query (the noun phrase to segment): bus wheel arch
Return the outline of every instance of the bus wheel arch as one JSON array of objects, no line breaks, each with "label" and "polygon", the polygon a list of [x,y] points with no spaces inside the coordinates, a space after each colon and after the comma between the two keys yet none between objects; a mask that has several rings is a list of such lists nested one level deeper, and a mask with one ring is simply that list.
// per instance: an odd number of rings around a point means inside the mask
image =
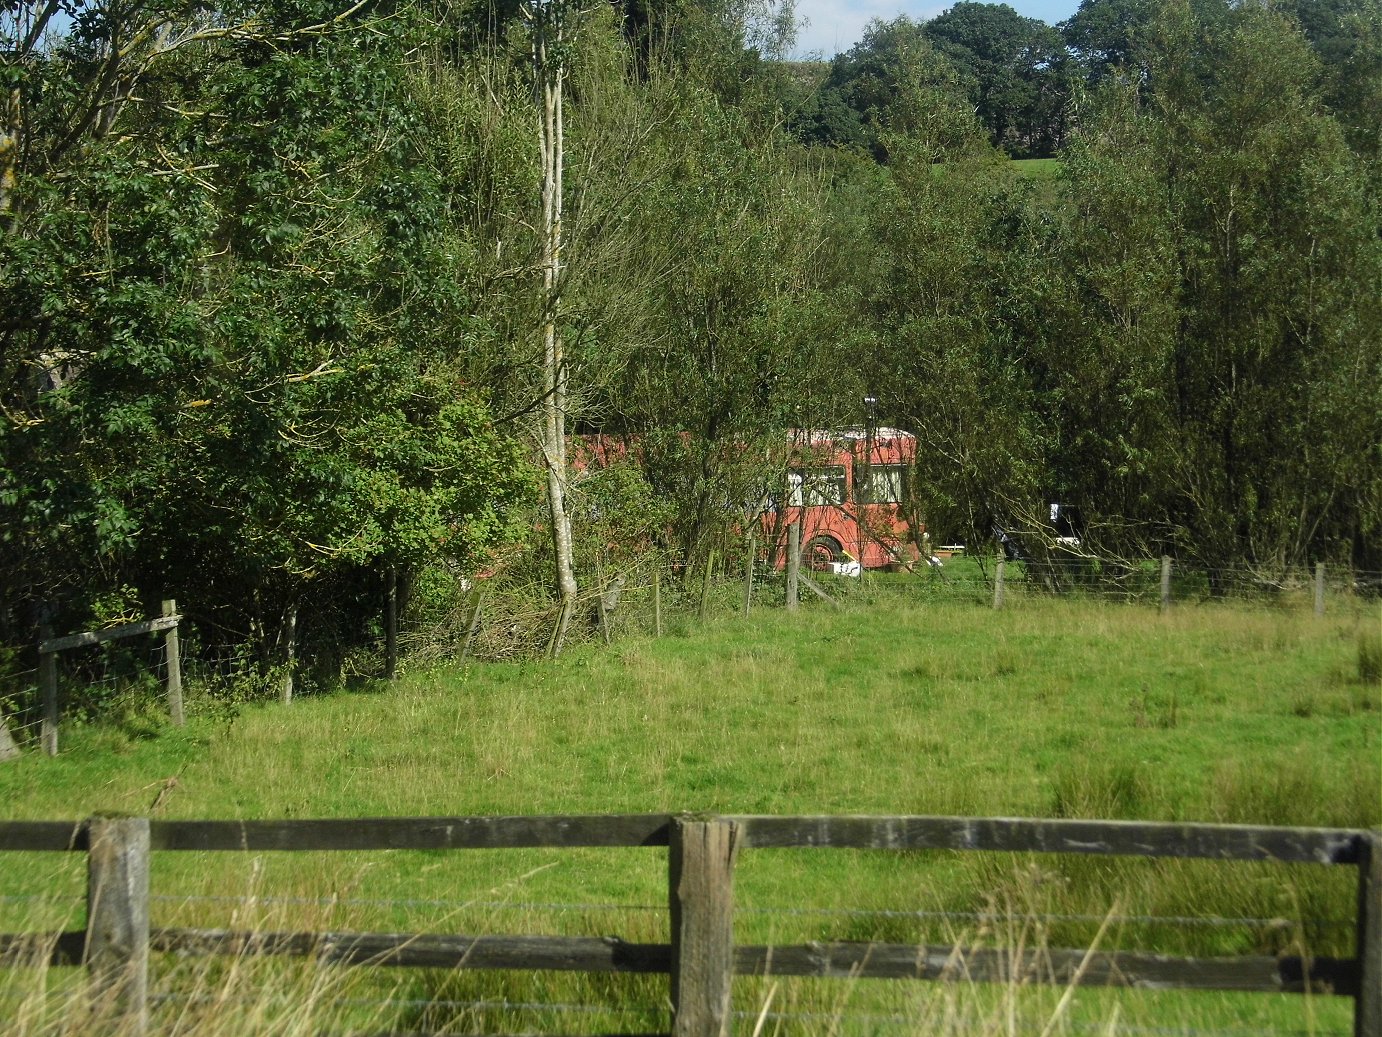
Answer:
[{"label": "bus wheel arch", "polygon": [[844,556],[844,547],[835,537],[824,534],[818,534],[811,537],[803,546],[801,550],[800,560],[802,567],[814,571],[831,571],[831,566],[842,561]]}]

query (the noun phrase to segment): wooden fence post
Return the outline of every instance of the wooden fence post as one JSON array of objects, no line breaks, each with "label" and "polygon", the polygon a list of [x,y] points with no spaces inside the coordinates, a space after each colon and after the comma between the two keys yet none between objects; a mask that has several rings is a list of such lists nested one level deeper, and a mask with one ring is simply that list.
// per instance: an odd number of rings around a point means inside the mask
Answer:
[{"label": "wooden fence post", "polygon": [[[173,626],[164,632],[165,658],[167,671],[166,691],[169,714],[174,725],[183,726],[185,722],[183,702],[182,675],[180,659],[180,643],[178,626]],[[177,616],[177,606],[175,598],[162,601],[161,614],[164,618]]]},{"label": "wooden fence post", "polygon": [[294,670],[296,651],[297,604],[291,604],[284,615],[281,631],[284,647],[284,666],[280,686],[280,700],[284,703],[291,703],[294,693]]},{"label": "wooden fence post", "polygon": [[606,583],[602,581],[601,590],[597,597],[598,619],[604,644],[609,646],[612,642],[612,635],[608,615],[611,609],[610,602],[611,597],[614,592],[612,583]]},{"label": "wooden fence post", "polygon": [[1325,612],[1325,563],[1317,562],[1315,566],[1314,595],[1314,612],[1316,616],[1323,616]]},{"label": "wooden fence post", "polygon": [[4,716],[0,713],[0,763],[18,758],[21,754],[18,744],[14,740]]},{"label": "wooden fence post", "polygon": [[1005,560],[1001,558],[997,561],[995,575],[993,607],[996,610],[1003,608],[1004,598]]},{"label": "wooden fence post", "polygon": [[1360,850],[1356,950],[1358,966],[1358,991],[1355,1000],[1354,1037],[1379,1037],[1382,1033],[1382,831],[1370,831],[1360,836]]},{"label": "wooden fence post", "polygon": [[660,576],[660,566],[655,566],[653,570],[652,579],[653,609],[653,628],[654,636],[658,638],[662,637],[662,618]]},{"label": "wooden fence post", "polygon": [[699,618],[702,622],[707,618],[708,610],[710,589],[717,557],[717,552],[713,548],[709,553],[705,569],[701,593],[699,613]]},{"label": "wooden fence post", "polygon": [[788,538],[786,568],[786,607],[789,611],[798,609],[798,581],[800,558],[800,527],[799,522],[791,522],[788,527]]},{"label": "wooden fence post", "polygon": [[744,602],[743,611],[746,616],[750,614],[754,587],[754,568],[756,552],[756,537],[751,531],[748,536],[747,551],[747,559],[745,569]]},{"label": "wooden fence post", "polygon": [[124,1031],[142,1035],[148,1024],[149,888],[150,825],[147,818],[92,819],[87,826],[89,842],[88,869],[88,903],[85,960],[90,979],[93,1008],[103,1013],[113,1010],[125,1019]]},{"label": "wooden fence post", "polygon": [[672,1037],[729,1037],[731,1026],[730,1000],[733,965],[733,871],[738,841],[738,825],[722,819],[677,818],[672,821],[669,843],[669,890],[672,940],[671,997],[673,1008]]},{"label": "wooden fence post", "polygon": [[397,568],[391,565],[387,569],[386,586],[385,630],[385,669],[384,678],[389,681],[396,679],[398,657],[397,642],[398,591]]},{"label": "wooden fence post", "polygon": [[1168,612],[1171,605],[1171,583],[1172,561],[1169,555],[1162,555],[1161,560],[1160,607],[1162,613]]},{"label": "wooden fence post", "polygon": [[473,606],[459,660],[464,661],[469,653],[481,620],[484,591],[477,587],[473,596]]},{"label": "wooden fence post", "polygon": [[[40,732],[42,751],[49,756],[56,756],[58,751],[58,660],[56,651],[39,652],[38,678],[43,711]],[[44,624],[40,629],[40,640],[48,640],[52,638],[52,629]]]}]

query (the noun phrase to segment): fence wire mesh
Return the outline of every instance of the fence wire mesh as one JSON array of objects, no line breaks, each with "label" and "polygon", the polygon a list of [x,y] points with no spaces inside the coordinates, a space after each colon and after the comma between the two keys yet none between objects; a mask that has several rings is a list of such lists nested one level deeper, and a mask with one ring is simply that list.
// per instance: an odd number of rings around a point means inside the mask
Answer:
[{"label": "fence wire mesh", "polygon": [[[786,581],[783,569],[767,569],[759,557],[750,581],[746,558],[729,561],[663,559],[585,575],[570,639],[591,641],[678,631],[700,618],[723,618],[785,605]],[[425,663],[461,657],[499,660],[540,656],[549,640],[559,610],[543,586],[507,583],[503,574],[464,587],[453,606],[439,615],[414,610],[399,629],[404,652]],[[1308,613],[1319,607],[1318,592],[1325,610],[1355,612],[1375,607],[1382,599],[1382,573],[1326,568],[1322,586],[1313,569],[1229,567],[1191,569],[1172,563],[1167,602],[1173,609],[1226,607]],[[1098,602],[1154,609],[1163,607],[1161,561],[1156,559],[1132,562],[1076,557],[1006,562],[1003,567],[1004,607],[1017,608],[1042,602]],[[921,562],[910,571],[853,575],[803,569],[803,573],[826,597],[801,589],[798,600],[803,608],[828,607],[826,598],[846,607],[870,607],[884,601],[994,605],[997,559],[956,556],[931,567]]]},{"label": "fence wire mesh", "polygon": [[[1119,603],[1135,608],[1245,608],[1309,614],[1313,610],[1357,615],[1382,603],[1382,573],[1325,567],[1322,582],[1314,569],[1251,567],[1185,568],[1172,562],[1168,587],[1163,588],[1160,560],[1132,562],[1060,555],[1049,559],[1006,562],[1003,567],[1002,607],[1020,609],[1042,603]],[[595,641],[680,632],[699,619],[730,617],[785,605],[784,570],[766,568],[760,556],[749,579],[748,557],[708,562],[650,556],[622,566],[602,566],[584,576],[569,639]],[[470,658],[494,661],[541,656],[549,644],[559,609],[545,586],[501,574],[475,581],[450,573],[451,588],[399,616],[397,652],[406,665]],[[972,606],[997,604],[998,560],[957,555],[909,571],[848,576],[804,569],[804,574],[825,596],[802,590],[800,607],[873,607],[884,601]],[[152,635],[61,652],[59,667],[65,720],[97,718],[143,690],[147,693],[168,679],[162,639]],[[211,702],[273,697],[286,669],[265,648],[186,625],[181,633],[182,673],[190,694]],[[34,659],[34,644],[0,651],[9,664],[0,670],[0,717],[21,747],[35,743],[41,726],[37,668],[18,661]],[[322,667],[306,651],[293,669],[317,665],[316,679],[297,683],[295,695],[328,689],[345,681],[377,678],[388,670],[383,622],[373,634]]]}]

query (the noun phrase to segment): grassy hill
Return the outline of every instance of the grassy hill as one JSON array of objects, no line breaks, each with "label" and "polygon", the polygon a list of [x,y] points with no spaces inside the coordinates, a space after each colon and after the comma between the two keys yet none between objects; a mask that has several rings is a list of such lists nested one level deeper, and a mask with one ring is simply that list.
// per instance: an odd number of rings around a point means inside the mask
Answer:
[{"label": "grassy hill", "polygon": [[[76,818],[104,810],[193,818],[681,811],[1075,816],[1365,826],[1381,823],[1379,686],[1358,676],[1359,644],[1376,630],[1376,610],[1318,620],[1305,612],[1188,607],[1163,618],[1148,608],[1030,598],[1008,611],[915,598],[884,585],[855,595],[848,608],[683,621],[661,640],[634,638],[572,652],[557,664],[480,664],[410,673],[393,687],[240,708],[202,699],[187,729],[137,733],[103,726],[73,727],[57,760],[31,756],[0,768],[0,800],[10,818]],[[1203,915],[1270,920],[1234,926],[1120,922],[1106,940],[1173,953],[1273,953],[1306,944],[1317,953],[1349,954],[1353,874],[1348,870],[986,855],[760,851],[744,855],[737,877],[741,941],[875,938],[943,943],[980,937],[981,920],[1053,913],[1038,935],[1052,946],[1083,946],[1112,908],[1123,918]],[[436,853],[156,857],[156,924],[243,924],[247,916],[276,927],[618,934],[631,940],[664,938],[665,862],[653,850]],[[1163,1018],[1167,999],[1200,1022],[1304,1028],[1302,1011],[1347,1029],[1346,1000],[1204,995],[1151,995],[1090,992],[1079,996],[1078,1018]],[[81,862],[14,854],[0,886],[0,930],[60,920],[82,888]],[[612,999],[658,1011],[658,980],[504,978],[510,1001]],[[893,983],[847,991],[821,983],[790,987],[791,1003],[825,1011],[841,997],[860,1013],[900,1011]],[[423,1000],[491,997],[494,976],[422,977],[398,981]],[[976,989],[967,1010],[986,1020],[997,993]],[[767,994],[763,984],[743,983],[746,1012]],[[1049,1011],[1048,992],[1031,992],[1025,1011]],[[512,1025],[482,1014],[462,1028]],[[1001,939],[1036,939],[1017,922]],[[610,1016],[589,1025],[628,1029],[629,1021]]]}]

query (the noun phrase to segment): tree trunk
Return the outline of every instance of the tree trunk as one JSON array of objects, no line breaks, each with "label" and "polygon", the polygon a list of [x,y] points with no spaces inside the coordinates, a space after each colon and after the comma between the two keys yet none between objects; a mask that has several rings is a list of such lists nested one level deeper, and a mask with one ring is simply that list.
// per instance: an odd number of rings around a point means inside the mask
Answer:
[{"label": "tree trunk", "polygon": [[18,86],[13,86],[7,94],[3,108],[0,112],[4,122],[0,126],[0,233],[5,233],[9,228],[22,145],[22,96]]},{"label": "tree trunk", "polygon": [[[575,607],[578,591],[574,569],[571,525],[565,502],[567,482],[565,427],[567,396],[567,373],[558,318],[561,287],[563,124],[562,98],[565,69],[560,54],[562,39],[562,9],[560,0],[550,0],[534,12],[534,64],[543,97],[539,128],[543,176],[542,268],[543,272],[542,329],[544,349],[542,426],[540,437],[546,471],[557,589],[560,608],[555,631],[549,645],[549,657],[560,655]],[[556,55],[549,48],[549,42],[555,45]]]},{"label": "tree trunk", "polygon": [[296,662],[298,605],[294,603],[288,606],[283,615],[280,630],[280,646],[282,665],[279,690],[280,702],[291,703],[295,693],[294,670]]}]

